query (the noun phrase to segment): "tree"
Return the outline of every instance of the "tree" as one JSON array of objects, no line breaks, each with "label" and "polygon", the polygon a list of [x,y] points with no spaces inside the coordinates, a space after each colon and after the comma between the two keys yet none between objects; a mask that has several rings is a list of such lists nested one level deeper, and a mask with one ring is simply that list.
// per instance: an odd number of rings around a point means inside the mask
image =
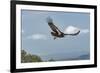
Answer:
[{"label": "tree", "polygon": [[21,61],[22,63],[35,62],[42,62],[42,60],[39,56],[30,54],[27,54],[25,50],[21,50]]},{"label": "tree", "polygon": [[22,63],[25,62],[26,54],[27,54],[26,51],[22,50],[21,51],[21,61]]},{"label": "tree", "polygon": [[55,61],[52,57],[49,61]]}]

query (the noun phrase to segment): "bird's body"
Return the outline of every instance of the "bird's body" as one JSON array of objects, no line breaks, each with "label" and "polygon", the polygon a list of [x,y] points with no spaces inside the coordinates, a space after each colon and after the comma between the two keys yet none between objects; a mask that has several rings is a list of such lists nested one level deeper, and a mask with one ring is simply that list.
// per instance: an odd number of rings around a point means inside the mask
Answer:
[{"label": "bird's body", "polygon": [[55,37],[53,38],[56,39],[56,37],[62,38],[63,36],[64,38],[64,34],[63,33],[59,34],[54,32],[51,32],[51,35]]},{"label": "bird's body", "polygon": [[58,36],[58,38],[62,38],[66,35],[69,35],[74,36],[79,34],[80,32],[79,30],[77,33],[71,34],[67,34],[66,32],[66,34],[59,30],[54,24],[52,19],[51,18],[47,18],[47,22],[48,24],[52,30],[51,35],[55,37],[54,38],[55,40]]}]

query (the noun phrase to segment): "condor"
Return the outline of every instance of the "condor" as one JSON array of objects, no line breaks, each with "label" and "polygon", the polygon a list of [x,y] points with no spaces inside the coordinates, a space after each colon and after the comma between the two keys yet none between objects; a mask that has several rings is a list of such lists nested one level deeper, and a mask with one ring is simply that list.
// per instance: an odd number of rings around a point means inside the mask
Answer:
[{"label": "condor", "polygon": [[47,22],[51,29],[52,30],[51,35],[54,36],[54,40],[57,38],[62,38],[66,36],[64,35],[69,35],[74,36],[78,35],[80,32],[80,30],[76,31],[78,32],[72,33],[65,33],[59,30],[57,26],[54,25],[53,21],[49,16],[47,19]]}]

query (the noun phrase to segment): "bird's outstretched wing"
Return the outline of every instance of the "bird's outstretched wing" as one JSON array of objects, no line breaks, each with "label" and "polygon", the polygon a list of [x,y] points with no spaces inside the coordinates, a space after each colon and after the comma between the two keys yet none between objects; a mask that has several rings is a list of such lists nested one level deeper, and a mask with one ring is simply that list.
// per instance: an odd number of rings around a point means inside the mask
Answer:
[{"label": "bird's outstretched wing", "polygon": [[80,33],[80,29],[78,32],[69,34],[65,34],[63,35],[68,35],[75,36],[79,34]]},{"label": "bird's outstretched wing", "polygon": [[54,25],[53,21],[49,16],[47,19],[47,22],[50,27],[53,31],[57,33],[61,33],[61,31]]}]

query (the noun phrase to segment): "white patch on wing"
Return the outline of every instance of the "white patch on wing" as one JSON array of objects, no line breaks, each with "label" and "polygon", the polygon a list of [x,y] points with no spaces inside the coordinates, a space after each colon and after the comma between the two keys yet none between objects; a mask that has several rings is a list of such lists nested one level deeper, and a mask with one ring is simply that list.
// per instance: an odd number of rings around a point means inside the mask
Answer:
[{"label": "white patch on wing", "polygon": [[58,30],[57,29],[58,35],[61,35],[61,32]]}]

